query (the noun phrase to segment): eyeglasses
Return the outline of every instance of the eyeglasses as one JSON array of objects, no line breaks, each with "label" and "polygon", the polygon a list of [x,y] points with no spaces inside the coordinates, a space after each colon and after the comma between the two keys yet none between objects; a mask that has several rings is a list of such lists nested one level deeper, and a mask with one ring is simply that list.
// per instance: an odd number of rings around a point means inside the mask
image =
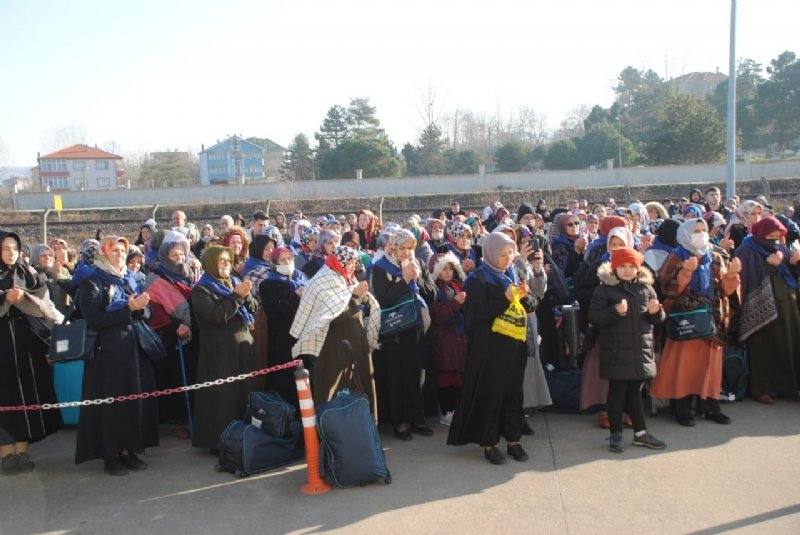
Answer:
[{"label": "eyeglasses", "polygon": [[579,222],[575,221],[565,224],[567,225],[565,226],[579,226],[580,224]]},{"label": "eyeglasses", "polygon": [[219,259],[219,263],[224,264],[230,264],[231,262],[230,258],[222,257],[220,258]]}]

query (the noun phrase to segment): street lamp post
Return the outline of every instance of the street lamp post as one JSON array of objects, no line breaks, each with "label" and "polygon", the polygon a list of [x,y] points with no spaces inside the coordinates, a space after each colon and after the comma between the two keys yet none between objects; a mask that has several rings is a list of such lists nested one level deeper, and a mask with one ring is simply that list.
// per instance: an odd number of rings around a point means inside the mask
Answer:
[{"label": "street lamp post", "polygon": [[618,160],[619,168],[622,169],[623,165],[622,159],[621,144],[621,118],[617,116],[618,126]]}]

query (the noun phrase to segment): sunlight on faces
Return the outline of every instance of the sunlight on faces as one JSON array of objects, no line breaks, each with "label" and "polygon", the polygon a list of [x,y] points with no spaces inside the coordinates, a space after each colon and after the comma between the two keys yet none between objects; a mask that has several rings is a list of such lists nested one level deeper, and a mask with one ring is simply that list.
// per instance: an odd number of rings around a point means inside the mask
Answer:
[{"label": "sunlight on faces", "polygon": [[268,241],[262,253],[262,259],[268,261],[270,260],[270,257],[272,252],[275,248],[276,247],[274,242],[272,241]]},{"label": "sunlight on faces", "polygon": [[294,256],[289,252],[282,252],[278,257],[277,261],[277,265],[290,265],[294,263]]},{"label": "sunlight on faces", "polygon": [[55,255],[51,252],[45,249],[39,256],[39,262],[44,268],[49,270],[53,268],[55,264]]},{"label": "sunlight on faces", "polygon": [[127,268],[131,271],[135,272],[139,272],[141,268],[142,262],[142,258],[138,256],[134,256],[127,264]]},{"label": "sunlight on faces", "polygon": [[617,236],[612,236],[608,243],[608,250],[611,251],[621,248],[626,247],[626,245],[622,239]]},{"label": "sunlight on faces", "polygon": [[226,251],[219,256],[218,262],[218,272],[221,279],[225,279],[230,277],[231,269],[231,260],[229,255]]},{"label": "sunlight on faces", "polygon": [[110,265],[118,271],[121,271],[126,265],[127,250],[124,243],[114,243],[108,251],[108,258]]},{"label": "sunlight on faces", "polygon": [[10,266],[17,262],[20,256],[18,244],[16,240],[12,237],[6,237],[2,243],[2,260],[5,264]]},{"label": "sunlight on faces", "polygon": [[243,248],[243,244],[241,236],[238,234],[234,234],[230,240],[229,246],[235,255],[240,255]]},{"label": "sunlight on faces", "polygon": [[580,228],[580,222],[578,218],[574,218],[569,220],[565,225],[565,231],[567,235],[571,236],[575,236],[579,234]]},{"label": "sunlight on faces", "polygon": [[616,271],[616,275],[618,279],[625,281],[629,281],[633,280],[636,276],[638,269],[634,264],[627,263],[621,265],[617,267]]},{"label": "sunlight on faces", "polygon": [[750,214],[747,219],[747,224],[750,225],[757,223],[762,217],[763,213],[763,209],[761,206],[757,206]]},{"label": "sunlight on faces", "polygon": [[370,219],[368,215],[362,213],[358,217],[358,227],[362,230],[366,231],[369,227]]},{"label": "sunlight on faces", "polygon": [[309,238],[307,246],[309,249],[313,251],[316,247],[317,243],[317,238],[315,234],[313,237]]},{"label": "sunlight on faces", "polygon": [[465,250],[469,249],[471,245],[472,235],[471,231],[466,231],[456,240],[457,246],[460,250]]},{"label": "sunlight on faces", "polygon": [[344,265],[345,271],[348,276],[353,276],[354,273],[357,265],[356,259],[349,259]]},{"label": "sunlight on faces", "polygon": [[527,226],[532,227],[535,223],[536,219],[534,214],[530,213],[526,214],[521,218],[520,223]]},{"label": "sunlight on faces", "polygon": [[335,239],[327,242],[324,247],[325,251],[325,254],[328,255],[332,254],[335,249],[339,246],[339,241]]},{"label": "sunlight on faces", "polygon": [[263,231],[267,224],[266,220],[254,220],[251,225],[253,236],[260,235]]},{"label": "sunlight on faces", "polygon": [[184,249],[181,247],[174,247],[169,251],[168,258],[172,261],[177,264],[182,264],[185,262],[186,256]]},{"label": "sunlight on faces", "polygon": [[413,258],[416,245],[416,240],[412,239],[408,239],[402,243],[394,250],[394,254],[397,259],[401,262]]},{"label": "sunlight on faces", "polygon": [[511,265],[514,259],[516,252],[516,246],[513,244],[508,244],[502,249],[498,255],[496,267],[504,271],[508,269]]}]

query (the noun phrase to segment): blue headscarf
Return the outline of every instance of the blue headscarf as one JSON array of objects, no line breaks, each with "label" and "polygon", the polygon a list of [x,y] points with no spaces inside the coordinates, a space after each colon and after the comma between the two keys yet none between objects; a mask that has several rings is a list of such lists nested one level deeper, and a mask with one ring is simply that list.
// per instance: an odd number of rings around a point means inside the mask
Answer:
[{"label": "blue headscarf", "polygon": [[672,252],[684,261],[694,256],[698,258],[698,266],[693,272],[689,288],[692,293],[696,295],[702,295],[706,297],[710,300],[714,298],[714,287],[711,283],[712,276],[711,271],[712,256],[710,243],[707,241],[703,247],[696,247],[691,241],[691,236],[694,232],[697,223],[702,223],[707,234],[707,226],[705,221],[701,218],[687,220],[678,227],[676,239],[679,245]]}]

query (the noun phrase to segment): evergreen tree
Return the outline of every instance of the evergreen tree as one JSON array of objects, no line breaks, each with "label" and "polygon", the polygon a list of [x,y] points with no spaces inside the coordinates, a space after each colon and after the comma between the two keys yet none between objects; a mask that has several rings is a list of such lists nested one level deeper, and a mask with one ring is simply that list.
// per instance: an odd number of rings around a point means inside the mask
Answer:
[{"label": "evergreen tree", "polygon": [[315,174],[313,154],[309,144],[308,138],[303,134],[297,134],[289,146],[283,163],[279,172],[283,180],[310,180],[315,178]]}]

